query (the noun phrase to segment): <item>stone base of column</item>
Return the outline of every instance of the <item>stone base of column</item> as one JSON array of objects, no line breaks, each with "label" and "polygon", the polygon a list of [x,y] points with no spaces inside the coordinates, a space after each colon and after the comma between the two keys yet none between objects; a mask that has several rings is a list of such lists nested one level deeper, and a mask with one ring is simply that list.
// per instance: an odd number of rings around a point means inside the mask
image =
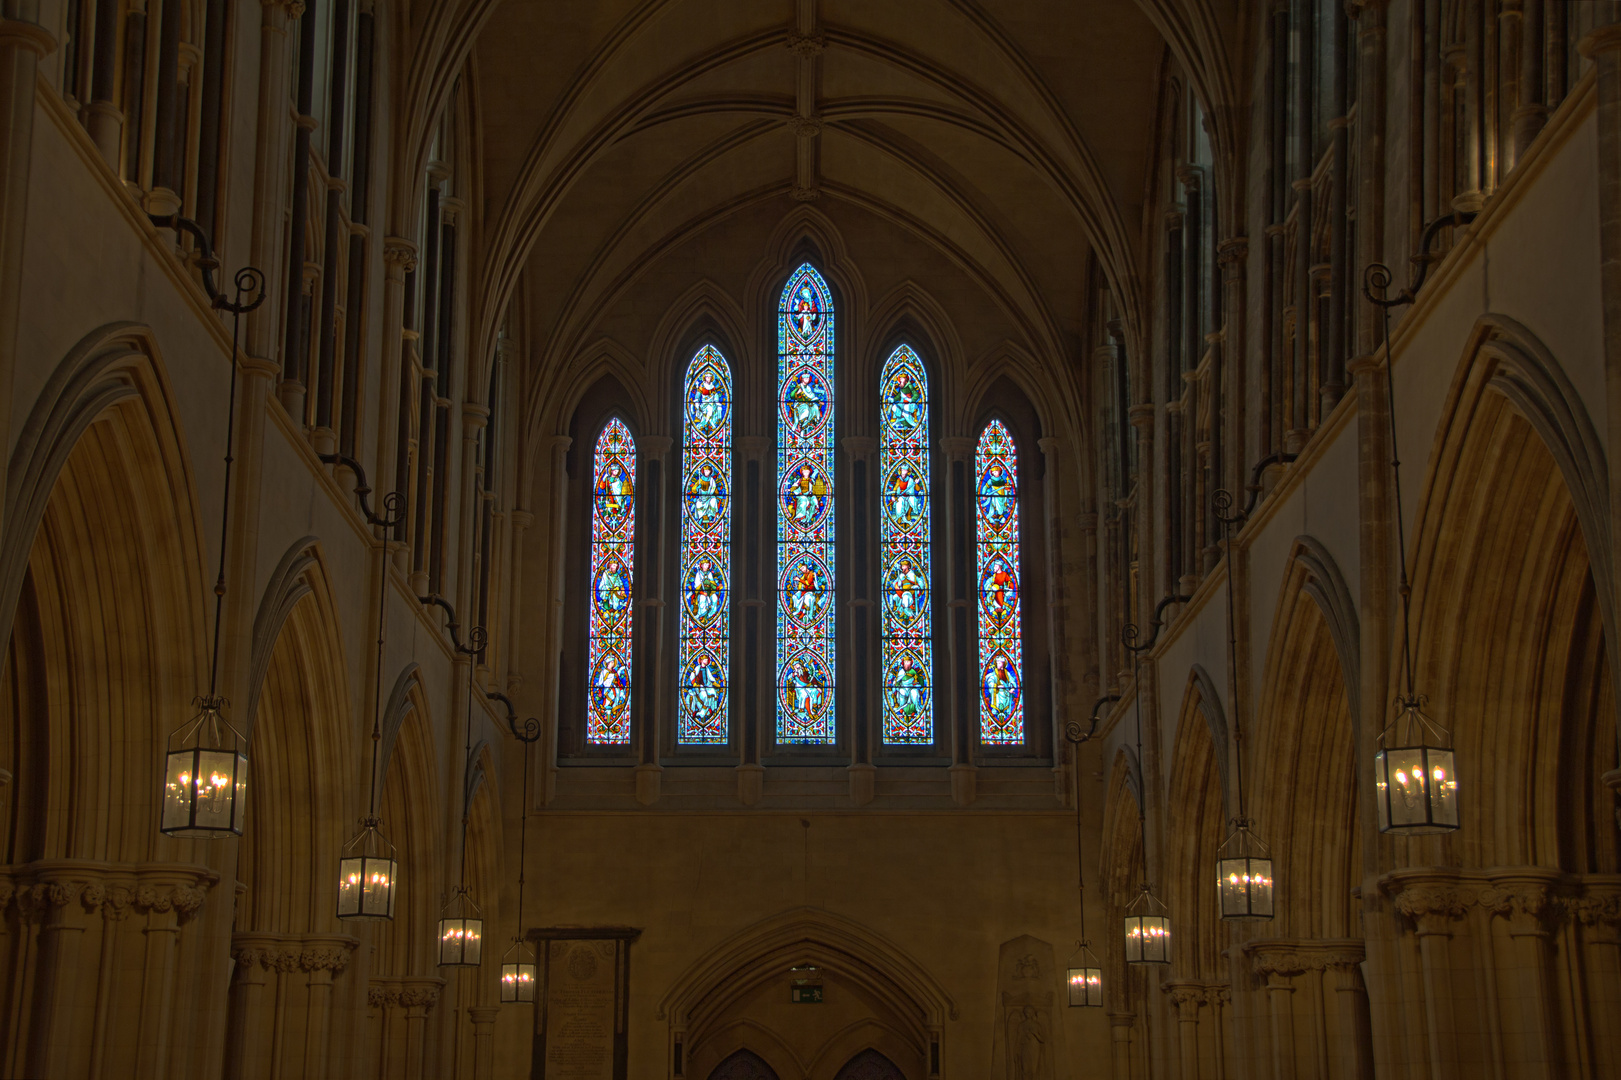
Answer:
[{"label": "stone base of column", "polygon": [[746,806],[757,805],[761,800],[763,792],[764,767],[758,764],[744,764],[736,767],[739,801]]},{"label": "stone base of column", "polygon": [[976,768],[971,764],[953,764],[948,770],[950,778],[953,801],[960,806],[970,806],[976,799]]},{"label": "stone base of column", "polygon": [[663,767],[653,763],[645,763],[635,767],[636,800],[640,805],[650,806],[660,798]]}]

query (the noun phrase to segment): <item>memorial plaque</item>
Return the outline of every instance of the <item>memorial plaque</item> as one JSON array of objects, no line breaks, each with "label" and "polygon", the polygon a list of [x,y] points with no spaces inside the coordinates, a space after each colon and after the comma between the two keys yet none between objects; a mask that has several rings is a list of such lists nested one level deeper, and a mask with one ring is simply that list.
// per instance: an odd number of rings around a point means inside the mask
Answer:
[{"label": "memorial plaque", "polygon": [[531,932],[537,944],[538,977],[535,1042],[531,1075],[538,1080],[627,1080],[628,959],[630,945],[640,932],[624,928],[556,928]]}]

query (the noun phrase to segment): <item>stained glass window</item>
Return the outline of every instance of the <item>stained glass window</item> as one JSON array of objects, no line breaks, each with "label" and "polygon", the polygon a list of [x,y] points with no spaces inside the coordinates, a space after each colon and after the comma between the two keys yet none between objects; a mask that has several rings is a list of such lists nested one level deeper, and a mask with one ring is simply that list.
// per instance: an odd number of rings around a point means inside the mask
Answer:
[{"label": "stained glass window", "polygon": [[880,421],[879,474],[882,483],[880,525],[882,584],[883,741],[887,744],[926,744],[932,742],[932,676],[930,578],[928,424],[927,379],[920,357],[904,344],[890,355],[880,377]]},{"label": "stained glass window", "polygon": [[1018,489],[1016,451],[1012,437],[1000,420],[992,420],[981,433],[976,452],[976,509],[980,678],[980,738],[985,743],[1003,745],[1023,743],[1021,612],[1022,584],[1020,570]]},{"label": "stained glass window", "polygon": [[681,577],[678,742],[686,744],[725,744],[728,740],[728,704],[730,577],[732,384],[730,368],[720,352],[707,344],[691,359],[684,382]]},{"label": "stained glass window", "polygon": [[634,483],[636,461],[634,439],[625,424],[615,417],[606,424],[596,444],[593,459],[590,580],[587,742],[594,745],[626,745],[630,742],[633,552],[635,521]]},{"label": "stained glass window", "polygon": [[794,270],[781,294],[778,323],[779,387],[777,467],[778,484],[777,573],[777,741],[785,743],[831,743],[835,740],[834,681],[834,315],[829,288],[817,270],[807,263]]}]

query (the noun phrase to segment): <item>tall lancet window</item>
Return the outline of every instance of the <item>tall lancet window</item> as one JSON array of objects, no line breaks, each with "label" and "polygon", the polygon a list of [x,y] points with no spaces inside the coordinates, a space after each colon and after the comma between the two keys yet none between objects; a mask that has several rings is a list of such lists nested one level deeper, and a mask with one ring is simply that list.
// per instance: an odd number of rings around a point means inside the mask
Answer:
[{"label": "tall lancet window", "polygon": [[606,424],[597,441],[593,457],[589,634],[587,742],[593,745],[628,745],[631,725],[633,544],[635,527],[635,442],[626,425],[616,417]]},{"label": "tall lancet window", "polygon": [[1022,581],[1020,571],[1018,484],[1015,443],[1000,420],[992,420],[981,433],[976,452],[976,507],[980,681],[980,738],[985,744],[1012,745],[1023,742],[1021,615]]},{"label": "tall lancet window", "polygon": [[706,345],[691,359],[684,382],[679,711],[677,741],[684,744],[725,744],[728,740],[729,631],[731,555],[731,475],[732,377],[727,361],[717,349]]},{"label": "tall lancet window", "polygon": [[922,362],[912,349],[903,344],[890,355],[880,377],[880,474],[882,486],[880,533],[882,566],[883,740],[885,744],[925,744],[933,742],[930,575],[930,519],[928,441],[928,386]]},{"label": "tall lancet window", "polygon": [[835,741],[834,678],[834,466],[834,314],[828,285],[809,263],[801,265],[788,279],[779,304],[779,393],[777,471],[779,489],[777,572],[777,742],[823,745]]}]

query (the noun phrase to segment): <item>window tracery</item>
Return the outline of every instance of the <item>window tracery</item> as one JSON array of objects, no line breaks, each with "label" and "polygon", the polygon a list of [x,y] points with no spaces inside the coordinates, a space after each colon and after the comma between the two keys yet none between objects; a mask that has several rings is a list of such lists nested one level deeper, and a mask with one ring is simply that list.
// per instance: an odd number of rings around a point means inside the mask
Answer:
[{"label": "window tracery", "polygon": [[882,589],[882,664],[883,680],[882,735],[884,744],[927,744],[933,742],[933,678],[930,585],[931,578],[928,437],[928,384],[922,361],[910,347],[903,344],[889,356],[880,378],[880,538]]},{"label": "window tracery", "polygon": [[628,427],[616,417],[604,426],[593,453],[589,634],[587,742],[594,745],[628,745],[630,741],[633,607],[631,601],[633,584],[635,520],[635,443]]},{"label": "window tracery", "polygon": [[1014,745],[1024,742],[1022,647],[1022,585],[1020,569],[1018,484],[1016,448],[1008,429],[1000,420],[992,420],[981,433],[975,454],[979,648],[980,662],[980,738],[985,744]]},{"label": "window tracery", "polygon": [[683,461],[681,515],[680,622],[678,712],[676,742],[683,744],[725,744],[730,736],[728,723],[730,654],[732,431],[732,377],[725,357],[708,344],[698,351],[687,368],[683,389]]},{"label": "window tracery", "polygon": [[834,517],[834,314],[830,291],[819,271],[805,262],[789,278],[780,297],[778,316],[777,585],[777,742],[828,745],[835,741]]}]

